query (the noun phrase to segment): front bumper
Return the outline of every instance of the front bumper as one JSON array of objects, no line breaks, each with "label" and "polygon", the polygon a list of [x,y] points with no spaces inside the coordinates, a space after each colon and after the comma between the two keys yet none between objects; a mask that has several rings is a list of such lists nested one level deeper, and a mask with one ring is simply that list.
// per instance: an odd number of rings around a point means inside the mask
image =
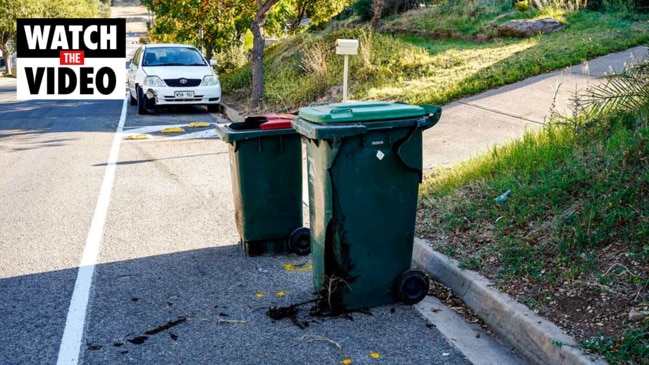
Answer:
[{"label": "front bumper", "polygon": [[[167,87],[151,87],[144,89],[144,93],[147,99],[154,100],[156,105],[193,105],[198,104],[202,105],[211,104],[218,104],[221,99],[221,88],[219,84],[215,86],[202,86],[185,88]],[[193,92],[193,97],[176,97],[176,92]]]}]

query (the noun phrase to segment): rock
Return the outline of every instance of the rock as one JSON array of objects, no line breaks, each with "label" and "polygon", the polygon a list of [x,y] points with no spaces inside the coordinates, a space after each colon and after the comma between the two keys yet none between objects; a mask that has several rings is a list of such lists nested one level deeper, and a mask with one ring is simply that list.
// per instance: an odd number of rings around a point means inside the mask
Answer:
[{"label": "rock", "polygon": [[629,314],[629,320],[633,322],[639,322],[649,318],[649,311],[645,311],[637,310],[634,308],[632,308]]},{"label": "rock", "polygon": [[501,36],[510,37],[530,37],[535,35],[552,33],[562,29],[561,23],[552,18],[544,18],[540,19],[535,19],[513,20],[508,21],[498,26],[498,31]]}]

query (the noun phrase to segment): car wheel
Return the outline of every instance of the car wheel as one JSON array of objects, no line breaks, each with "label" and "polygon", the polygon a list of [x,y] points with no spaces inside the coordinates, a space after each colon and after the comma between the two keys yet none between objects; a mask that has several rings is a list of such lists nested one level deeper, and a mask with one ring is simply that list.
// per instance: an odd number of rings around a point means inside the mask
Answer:
[{"label": "car wheel", "polygon": [[132,106],[137,105],[137,100],[132,94],[129,89],[129,91],[130,105]]},{"label": "car wheel", "polygon": [[145,105],[146,101],[142,90],[140,87],[137,87],[137,98],[136,102],[138,107],[138,114],[142,115],[147,114],[148,114],[148,111]]}]

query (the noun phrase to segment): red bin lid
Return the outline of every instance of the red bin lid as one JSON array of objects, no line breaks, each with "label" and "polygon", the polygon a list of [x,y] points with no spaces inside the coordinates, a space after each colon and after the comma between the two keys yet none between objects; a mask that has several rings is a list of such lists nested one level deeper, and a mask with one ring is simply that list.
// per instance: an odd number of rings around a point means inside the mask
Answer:
[{"label": "red bin lid", "polygon": [[261,124],[260,127],[263,130],[281,129],[292,128],[291,123],[294,116],[289,114],[284,115],[267,115],[267,122]]}]

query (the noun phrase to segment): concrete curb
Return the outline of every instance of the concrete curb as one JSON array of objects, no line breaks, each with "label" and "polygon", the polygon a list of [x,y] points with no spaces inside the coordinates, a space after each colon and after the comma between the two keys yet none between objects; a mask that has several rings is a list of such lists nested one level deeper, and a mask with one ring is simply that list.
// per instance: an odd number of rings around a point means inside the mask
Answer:
[{"label": "concrete curb", "polygon": [[221,102],[219,110],[221,114],[222,114],[228,119],[233,122],[242,122],[244,121],[244,117],[240,115],[240,113],[234,109],[225,104]]},{"label": "concrete curb", "polygon": [[531,362],[541,365],[603,365],[608,363],[598,356],[584,354],[579,348],[575,340],[549,321],[535,314],[526,307],[505,294],[493,289],[493,284],[474,271],[460,269],[457,261],[433,250],[427,242],[416,237],[413,254],[413,261],[421,268],[434,278],[451,289],[454,294],[463,300],[466,305],[474,311],[476,315],[486,322],[495,333],[513,346]]}]

